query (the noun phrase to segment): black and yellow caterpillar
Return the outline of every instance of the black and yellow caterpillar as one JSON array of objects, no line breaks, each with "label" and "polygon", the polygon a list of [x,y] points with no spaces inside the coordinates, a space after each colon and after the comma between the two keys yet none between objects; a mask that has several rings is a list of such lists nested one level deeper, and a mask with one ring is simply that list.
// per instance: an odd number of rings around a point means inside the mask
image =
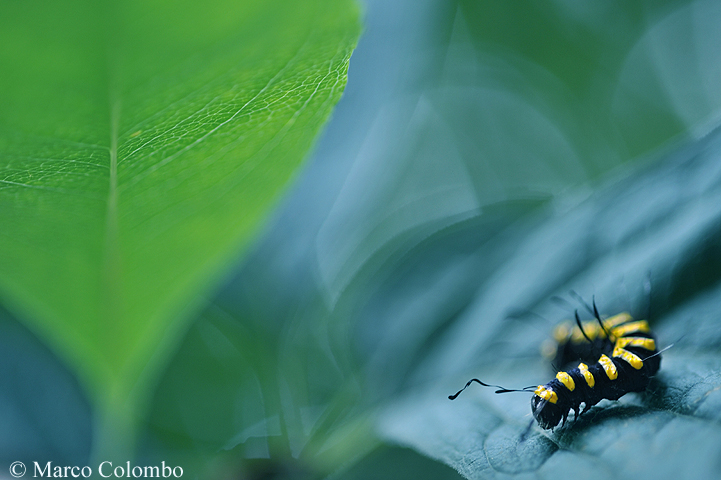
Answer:
[{"label": "black and yellow caterpillar", "polygon": [[[596,321],[581,323],[576,314],[576,326],[561,324],[553,331],[557,349],[553,354],[554,361],[560,366],[580,358],[581,363],[576,367],[567,371],[559,371],[554,379],[544,385],[516,390],[486,384],[477,379],[470,380],[462,390],[448,397],[453,400],[474,381],[484,386],[497,387],[496,393],[523,391],[533,392],[531,403],[532,414],[542,429],[553,429],[562,421],[564,425],[572,409],[577,418],[603,399],[616,400],[627,393],[645,391],[651,378],[660,368],[660,353],[657,349],[655,339],[646,320],[634,320],[629,313],[621,313],[604,320],[596,313]],[[585,407],[580,411],[581,403]]]},{"label": "black and yellow caterpillar", "polygon": [[[560,342],[556,357],[561,365],[574,358],[588,359],[597,356],[596,361],[589,366],[582,362],[574,369],[558,372],[553,380],[536,388],[531,401],[531,408],[534,417],[542,428],[551,429],[566,420],[571,409],[579,416],[603,399],[616,400],[627,393],[645,391],[651,378],[659,370],[661,358],[656,347],[655,339],[646,320],[635,320],[627,313],[622,313],[604,320],[598,319],[597,324],[578,324],[565,338],[566,342]],[[579,412],[582,402],[585,408]],[[579,334],[585,342],[578,339]]]}]

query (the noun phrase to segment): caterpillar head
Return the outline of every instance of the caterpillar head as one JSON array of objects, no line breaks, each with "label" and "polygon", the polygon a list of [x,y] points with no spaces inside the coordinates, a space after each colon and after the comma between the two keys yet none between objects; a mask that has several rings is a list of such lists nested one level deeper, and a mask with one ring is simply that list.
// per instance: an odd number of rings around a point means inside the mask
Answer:
[{"label": "caterpillar head", "polygon": [[555,392],[543,386],[539,386],[531,400],[531,407],[532,413],[541,428],[546,429],[551,429],[560,423],[564,413],[554,400],[558,400]]}]

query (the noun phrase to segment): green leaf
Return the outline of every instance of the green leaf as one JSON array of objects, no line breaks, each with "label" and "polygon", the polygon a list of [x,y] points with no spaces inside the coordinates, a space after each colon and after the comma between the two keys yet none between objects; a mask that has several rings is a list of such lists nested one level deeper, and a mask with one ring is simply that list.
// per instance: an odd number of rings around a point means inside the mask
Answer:
[{"label": "green leaf", "polygon": [[101,2],[77,0],[42,2],[1,2],[0,43],[7,46],[0,54],[0,232],[0,297],[78,371],[96,400],[120,409],[131,396],[141,398],[148,393],[143,383],[154,376],[183,330],[188,313],[239,254],[306,153],[344,88],[349,58],[359,32],[357,6],[351,1],[162,1]]}]

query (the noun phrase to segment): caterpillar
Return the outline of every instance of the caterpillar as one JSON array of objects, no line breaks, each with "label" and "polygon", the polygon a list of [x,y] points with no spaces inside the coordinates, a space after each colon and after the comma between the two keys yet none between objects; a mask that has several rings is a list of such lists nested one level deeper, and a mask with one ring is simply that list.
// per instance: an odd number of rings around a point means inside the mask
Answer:
[{"label": "caterpillar", "polygon": [[470,380],[465,387],[448,398],[453,400],[473,382],[489,387],[497,387],[496,394],[520,391],[533,393],[531,408],[533,416],[541,428],[553,430],[560,422],[564,426],[571,410],[575,412],[574,419],[583,414],[603,399],[616,400],[630,392],[641,392],[646,389],[652,376],[659,370],[661,358],[647,320],[634,320],[630,314],[624,312],[602,320],[594,303],[595,322],[582,323],[576,311],[576,328],[558,327],[554,334],[558,344],[555,357],[562,365],[580,357],[581,361],[578,366],[567,371],[559,371],[554,379],[544,385],[516,390],[487,384],[475,378]]}]

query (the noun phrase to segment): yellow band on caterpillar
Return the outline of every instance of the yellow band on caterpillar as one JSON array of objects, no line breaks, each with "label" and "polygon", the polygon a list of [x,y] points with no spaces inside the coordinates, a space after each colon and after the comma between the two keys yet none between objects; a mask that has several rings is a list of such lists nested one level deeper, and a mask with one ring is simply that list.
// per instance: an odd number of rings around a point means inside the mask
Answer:
[{"label": "yellow band on caterpillar", "polygon": [[600,328],[600,327],[596,321],[590,322],[583,322],[583,331],[577,326],[574,327],[571,336],[571,340],[575,343],[582,343],[586,341],[586,338],[593,340],[599,335],[604,336],[604,332]]},{"label": "yellow band on caterpillar", "polygon": [[[582,322],[583,332],[575,325],[571,332],[571,340],[575,343],[580,343],[588,339],[593,340],[598,337],[602,338],[606,337],[606,331],[610,331],[611,335],[616,337],[621,336],[613,330],[618,326],[632,321],[633,319],[629,313],[624,312],[613,316],[603,321],[602,319],[603,329],[596,320]],[[562,332],[567,334],[568,327],[566,327],[566,331],[562,330],[558,331],[559,336]]]},{"label": "yellow band on caterpillar", "polygon": [[634,368],[638,370],[643,367],[643,362],[640,357],[628,351],[618,347],[615,347],[612,354],[613,357],[622,359],[628,363]]},{"label": "yellow band on caterpillar", "polygon": [[593,375],[588,369],[587,365],[583,363],[580,363],[578,367],[585,380],[589,387],[593,388],[595,385],[595,379]]},{"label": "yellow band on caterpillar", "polygon": [[613,316],[603,321],[604,327],[607,329],[609,329],[628,322],[632,321],[633,319],[629,313],[625,312]]},{"label": "yellow band on caterpillar", "polygon": [[611,359],[605,355],[600,355],[599,362],[602,366],[607,376],[611,380],[615,380],[618,376],[618,372],[615,365]]},{"label": "yellow band on caterpillar", "polygon": [[622,337],[630,333],[634,333],[639,332],[647,333],[651,330],[646,320],[642,320],[621,325],[612,329],[611,332],[612,335],[617,338]]},{"label": "yellow band on caterpillar", "polygon": [[568,373],[564,372],[558,372],[556,376],[556,377],[569,391],[573,391],[575,388],[575,383],[573,379]]},{"label": "yellow band on caterpillar", "polygon": [[642,348],[646,350],[652,351],[656,350],[655,340],[651,338],[635,337],[624,337],[618,339],[615,344],[615,348],[624,348],[628,346],[633,347],[637,347]]},{"label": "yellow band on caterpillar", "polygon": [[568,339],[569,335],[571,334],[572,326],[567,322],[563,322],[556,326],[553,331],[553,337],[556,342],[561,343],[565,343]]},{"label": "yellow band on caterpillar", "polygon": [[539,385],[534,393],[541,398],[551,403],[556,404],[558,400],[557,394],[553,390],[547,389],[544,385]]}]

